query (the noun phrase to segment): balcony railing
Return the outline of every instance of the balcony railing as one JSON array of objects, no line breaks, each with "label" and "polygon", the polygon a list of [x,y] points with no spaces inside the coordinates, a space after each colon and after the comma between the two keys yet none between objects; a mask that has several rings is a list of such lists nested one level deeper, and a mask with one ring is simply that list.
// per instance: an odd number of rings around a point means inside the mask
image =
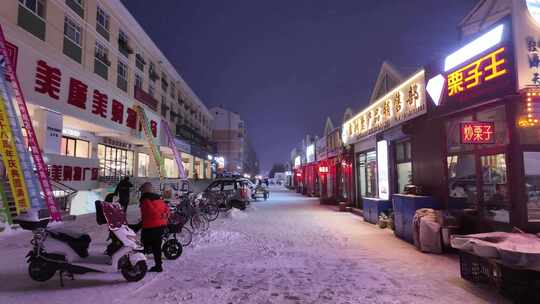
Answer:
[{"label": "balcony railing", "polygon": [[138,87],[135,87],[134,92],[134,98],[142,103],[146,105],[151,109],[157,112],[157,108],[158,102],[155,98]]}]

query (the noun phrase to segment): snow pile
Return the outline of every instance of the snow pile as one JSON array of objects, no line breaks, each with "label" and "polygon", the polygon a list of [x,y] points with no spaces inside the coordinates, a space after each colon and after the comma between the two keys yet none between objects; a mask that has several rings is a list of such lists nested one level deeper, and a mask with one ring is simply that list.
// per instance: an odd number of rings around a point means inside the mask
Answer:
[{"label": "snow pile", "polygon": [[234,219],[242,219],[247,217],[248,216],[246,212],[238,209],[237,208],[233,208],[229,211],[228,216]]},{"label": "snow pile", "polygon": [[454,248],[468,252],[482,257],[489,258],[500,259],[505,264],[518,267],[523,267],[540,270],[540,239],[537,235],[524,233],[490,232],[492,233],[486,233],[466,235],[456,235],[452,236],[451,244]]}]

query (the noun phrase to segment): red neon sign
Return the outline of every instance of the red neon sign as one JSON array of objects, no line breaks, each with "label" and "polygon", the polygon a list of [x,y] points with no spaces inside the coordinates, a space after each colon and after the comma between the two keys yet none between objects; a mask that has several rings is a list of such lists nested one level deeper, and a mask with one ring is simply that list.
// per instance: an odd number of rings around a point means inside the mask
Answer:
[{"label": "red neon sign", "polygon": [[461,144],[490,144],[495,143],[494,136],[495,127],[494,122],[478,121],[472,121],[468,122],[460,122],[460,134]]}]

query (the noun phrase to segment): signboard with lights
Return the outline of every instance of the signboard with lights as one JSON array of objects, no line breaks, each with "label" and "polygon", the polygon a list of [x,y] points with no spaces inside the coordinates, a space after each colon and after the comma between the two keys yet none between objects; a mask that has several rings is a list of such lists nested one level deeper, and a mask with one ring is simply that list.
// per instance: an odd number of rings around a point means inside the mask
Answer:
[{"label": "signboard with lights", "polygon": [[301,158],[300,156],[296,156],[294,159],[294,168],[297,168],[301,166]]},{"label": "signboard with lights", "polygon": [[516,91],[513,61],[513,48],[511,42],[511,29],[509,21],[495,26],[491,29],[477,38],[446,57],[444,60],[442,69],[434,73],[436,76],[430,78],[426,86],[426,90],[436,106],[444,104],[453,104],[465,102],[484,101],[488,98],[500,97]]},{"label": "signboard with lights", "polygon": [[374,102],[364,110],[359,113],[345,123],[342,130],[342,141],[346,144],[354,143],[363,138],[380,132],[388,129],[396,125],[425,113],[427,109],[425,100],[424,87],[425,83],[424,78],[424,71],[422,70],[405,81],[381,98]]},{"label": "signboard with lights", "polygon": [[520,115],[518,119],[518,127],[534,127],[539,125],[540,113],[540,88],[527,88],[524,92],[523,101],[524,99],[523,111]]},{"label": "signboard with lights", "polygon": [[308,146],[307,145],[306,152],[306,162],[309,163],[314,162],[315,160],[315,146],[316,145],[312,144]]},{"label": "signboard with lights", "polygon": [[378,194],[380,199],[389,200],[389,174],[388,151],[388,141],[383,140],[377,142],[377,161],[378,183]]},{"label": "signboard with lights", "polygon": [[495,143],[494,134],[495,130],[495,126],[494,122],[478,121],[470,121],[466,122],[460,122],[460,136],[461,144],[491,144]]},{"label": "signboard with lights", "polygon": [[328,167],[326,166],[320,166],[319,168],[319,172],[322,173],[328,173],[329,171]]}]

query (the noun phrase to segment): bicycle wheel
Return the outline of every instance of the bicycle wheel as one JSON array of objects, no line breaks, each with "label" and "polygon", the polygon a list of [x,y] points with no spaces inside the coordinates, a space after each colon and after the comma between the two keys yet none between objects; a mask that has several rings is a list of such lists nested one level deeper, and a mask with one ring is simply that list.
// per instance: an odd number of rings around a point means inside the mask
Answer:
[{"label": "bicycle wheel", "polygon": [[205,205],[203,209],[202,209],[207,217],[208,222],[209,221],[213,221],[217,219],[219,215],[220,209],[214,204],[209,203]]},{"label": "bicycle wheel", "polygon": [[200,230],[203,224],[202,222],[204,221],[203,217],[196,213],[197,214],[193,214],[190,219],[190,225],[192,229],[196,230]]},{"label": "bicycle wheel", "polygon": [[192,241],[192,231],[186,226],[185,225],[177,235],[177,238],[180,243],[185,247],[190,245]]}]

